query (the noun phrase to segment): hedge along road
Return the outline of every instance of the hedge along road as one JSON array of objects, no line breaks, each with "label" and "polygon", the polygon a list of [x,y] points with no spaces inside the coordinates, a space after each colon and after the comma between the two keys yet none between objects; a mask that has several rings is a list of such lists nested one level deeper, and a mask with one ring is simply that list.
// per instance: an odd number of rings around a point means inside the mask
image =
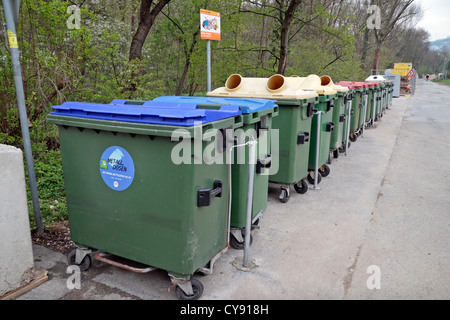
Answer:
[{"label": "hedge along road", "polygon": [[[447,131],[450,121],[450,87],[419,80],[415,96],[410,98],[404,97],[396,98],[375,128],[366,129],[365,135],[352,144],[347,156],[342,155],[330,164],[331,174],[322,180],[319,190],[310,190],[303,196],[292,191],[290,201],[284,205],[278,200],[279,188],[270,188],[268,207],[261,220],[260,228],[253,231],[253,241],[249,253],[252,269],[241,271],[243,251],[231,249],[215,263],[213,273],[208,276],[198,276],[205,288],[201,300],[282,299],[450,299],[449,275],[450,182],[446,159],[450,159],[450,140]],[[177,299],[175,292],[168,293],[169,279],[166,272],[158,270],[145,274],[138,274],[107,265],[94,266],[81,276],[81,289],[67,288],[66,257],[42,247],[34,246],[36,269],[47,269],[51,279],[18,299]]]}]

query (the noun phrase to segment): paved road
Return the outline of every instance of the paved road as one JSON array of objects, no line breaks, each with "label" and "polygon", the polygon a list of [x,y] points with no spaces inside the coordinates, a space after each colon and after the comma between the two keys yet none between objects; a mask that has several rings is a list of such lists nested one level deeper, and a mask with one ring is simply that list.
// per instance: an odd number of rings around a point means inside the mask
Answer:
[{"label": "paved road", "polygon": [[[447,133],[450,122],[450,87],[419,80],[415,96],[397,98],[382,119],[350,148],[348,156],[341,156],[331,164],[331,174],[322,180],[319,190],[311,190],[301,196],[293,191],[289,202],[285,204],[278,202],[278,188],[270,188],[268,208],[261,221],[261,228],[253,233],[254,240],[250,252],[250,259],[256,266],[248,271],[238,270],[233,263],[240,265],[243,252],[231,249],[215,263],[213,275],[197,277],[204,285],[203,300],[255,300],[340,299],[450,299],[450,171],[447,166],[450,155],[450,139]],[[146,274],[137,274],[106,265],[95,266],[81,276],[81,289],[67,289],[66,257],[42,247],[34,246],[35,268],[49,270],[50,280],[18,299],[127,299],[166,300],[177,299],[175,293],[168,293],[169,279],[164,271],[156,271]]]}]

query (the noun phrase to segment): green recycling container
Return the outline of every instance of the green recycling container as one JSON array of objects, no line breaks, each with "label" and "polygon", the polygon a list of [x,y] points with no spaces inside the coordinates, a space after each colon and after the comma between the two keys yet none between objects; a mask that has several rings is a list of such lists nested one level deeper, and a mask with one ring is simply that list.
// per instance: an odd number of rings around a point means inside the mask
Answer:
[{"label": "green recycling container", "polygon": [[378,84],[377,97],[376,95],[375,102],[375,110],[372,110],[372,117],[376,121],[380,119],[383,115],[387,106],[388,90],[388,85],[389,81],[386,80],[383,76],[379,75],[372,75],[366,79],[366,82],[370,82],[373,83]]},{"label": "green recycling container", "polygon": [[156,107],[94,104],[90,103],[67,102],[54,108],[47,118],[49,123],[57,124],[59,131],[71,237],[78,246],[113,255],[167,271],[173,283],[188,281],[195,272],[202,269],[227,249],[229,211],[228,207],[229,171],[225,164],[227,151],[217,141],[223,131],[240,127],[242,123],[242,116],[238,106],[225,106],[217,110],[200,109],[194,104],[177,106],[172,108],[166,106]]},{"label": "green recycling container", "polygon": [[[358,82],[342,81],[337,84],[348,87],[351,93],[350,100],[351,98],[351,109],[352,107],[350,118],[350,128],[347,127],[347,122],[345,121],[346,128],[343,134],[344,135],[343,140],[345,142],[347,138],[347,130],[349,130],[349,138],[352,142],[356,141],[360,130],[364,122],[364,98],[365,90],[363,85]],[[348,118],[348,109],[346,109],[346,114]]]},{"label": "green recycling container", "polygon": [[342,145],[344,140],[346,129],[345,125],[345,121],[347,116],[346,112],[346,106],[347,100],[352,91],[348,90],[346,91],[338,91],[336,99],[334,103],[333,111],[332,116],[332,121],[334,124],[334,130],[331,132],[330,151],[333,152],[335,158],[339,157],[339,149]]},{"label": "green recycling container", "polygon": [[384,81],[380,83],[381,90],[379,107],[377,110],[377,119],[380,119],[383,115],[386,105],[387,86],[386,82]]},{"label": "green recycling container", "polygon": [[374,107],[375,109],[378,102],[377,103],[377,98],[379,94],[379,84],[377,83],[371,83],[367,82],[365,83],[369,83],[369,100],[367,112],[366,117],[366,122],[368,126],[372,125],[373,113]]},{"label": "green recycling container", "polygon": [[230,245],[236,249],[243,249],[244,245],[244,232],[246,225],[248,181],[249,169],[249,147],[245,145],[252,137],[257,140],[256,151],[256,159],[253,186],[252,225],[258,225],[260,216],[267,208],[268,189],[270,168],[272,164],[271,147],[271,139],[272,123],[278,115],[279,106],[272,100],[264,99],[255,99],[207,97],[165,96],[156,98],[153,101],[158,104],[160,102],[197,103],[201,108],[219,108],[223,105],[238,105],[242,113],[243,125],[234,131],[235,145],[233,149],[233,159],[231,167],[232,176],[231,201],[231,216],[230,220],[231,232]]},{"label": "green recycling container", "polygon": [[381,113],[382,99],[383,91],[383,87],[381,83],[377,83],[376,90],[375,89],[376,95],[376,96],[374,99],[374,109],[372,109],[372,119],[375,119],[373,120],[378,121],[379,115]]},{"label": "green recycling container", "polygon": [[348,115],[346,112],[347,106],[347,102],[351,97],[352,92],[347,86],[343,86],[338,83],[335,84],[332,80],[330,76],[324,75],[320,77],[322,86],[327,86],[336,91],[336,97],[334,101],[334,105],[332,113],[332,121],[334,125],[334,128],[331,133],[330,150],[333,154],[334,158],[339,158],[339,150],[342,146],[346,136],[346,119]]},{"label": "green recycling container", "polygon": [[272,134],[274,138],[271,147],[272,158],[270,171],[269,182],[280,185],[280,191],[279,200],[284,203],[288,202],[290,198],[290,186],[292,183],[297,193],[304,194],[308,189],[308,184],[306,180],[308,173],[309,148],[313,111],[319,95],[314,90],[301,90],[298,85],[306,78],[292,77],[284,77],[280,75],[275,75],[269,78],[246,78],[234,73],[227,80],[224,86],[207,93],[208,97],[228,97],[250,99],[272,99],[278,106],[278,116],[274,117],[272,123]]},{"label": "green recycling container", "polygon": [[305,193],[308,189],[308,185],[305,179],[308,175],[309,152],[311,140],[311,130],[313,113],[318,97],[315,97],[316,94],[312,92],[303,97],[299,95],[297,100],[276,100],[279,107],[279,116],[273,120],[273,129],[278,131],[279,137],[279,142],[278,149],[272,152],[277,153],[279,157],[274,157],[274,163],[269,180],[274,183],[281,185],[281,190],[279,198],[281,202],[288,202],[290,195],[289,187],[292,183],[296,191],[301,194]]},{"label": "green recycling container", "polygon": [[386,92],[385,107],[386,109],[391,105],[393,96],[393,90],[394,82],[391,80],[386,80],[385,83],[386,88]]},{"label": "green recycling container", "polygon": [[362,95],[363,91],[362,86],[356,85],[355,84],[353,88],[352,101],[352,109],[353,111],[351,115],[350,128],[350,134],[349,136],[351,141],[356,141],[359,132],[360,126],[360,118],[364,111],[363,108],[363,102]]},{"label": "green recycling container", "polygon": [[[326,94],[319,94],[318,102],[315,107],[321,114],[319,124],[319,117],[316,111],[313,116],[311,128],[311,138],[309,154],[308,169],[311,172],[315,171],[316,165],[316,148],[319,148],[318,158],[319,178],[328,176],[330,170],[326,163],[328,162],[330,155],[330,150],[331,134],[334,129],[335,125],[333,122],[333,114],[334,102],[337,97],[337,93],[335,90],[334,93]],[[315,182],[312,174],[307,176],[311,184]],[[320,130],[320,139],[318,139],[318,125]]]},{"label": "green recycling container", "polygon": [[355,82],[355,84],[361,86],[361,93],[360,97],[361,101],[361,110],[359,119],[358,124],[360,131],[365,125],[365,120],[367,116],[369,105],[370,85],[369,83],[361,82]]}]

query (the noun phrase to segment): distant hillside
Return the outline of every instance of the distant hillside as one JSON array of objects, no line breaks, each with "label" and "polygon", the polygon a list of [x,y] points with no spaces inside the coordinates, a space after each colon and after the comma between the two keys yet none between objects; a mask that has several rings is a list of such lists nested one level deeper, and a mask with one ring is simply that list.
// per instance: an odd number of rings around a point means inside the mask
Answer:
[{"label": "distant hillside", "polygon": [[443,47],[445,46],[450,49],[450,37],[445,38],[447,39],[442,39],[434,41],[430,43],[430,49],[435,50],[439,50]]}]

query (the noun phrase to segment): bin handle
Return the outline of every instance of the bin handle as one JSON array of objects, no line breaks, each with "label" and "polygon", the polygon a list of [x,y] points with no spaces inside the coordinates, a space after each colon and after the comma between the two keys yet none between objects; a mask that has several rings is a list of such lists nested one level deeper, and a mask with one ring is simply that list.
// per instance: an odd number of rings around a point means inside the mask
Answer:
[{"label": "bin handle", "polygon": [[307,116],[308,118],[312,116],[313,116],[314,112],[318,111],[316,110],[318,109],[314,108],[315,104],[314,102],[309,102],[307,106]]},{"label": "bin handle", "polygon": [[333,122],[329,122],[326,126],[326,132],[330,132],[334,130],[334,124]]},{"label": "bin handle", "polygon": [[334,99],[331,99],[331,100],[327,102],[327,112],[333,108],[334,106]]},{"label": "bin handle", "polygon": [[301,145],[304,144],[309,141],[309,132],[303,132],[305,133],[298,134],[297,139],[297,145]]},{"label": "bin handle", "polygon": [[272,159],[271,154],[267,155],[265,159],[259,159],[257,160],[256,171],[257,174],[261,174],[264,173],[264,169],[266,168],[270,168],[271,167]]},{"label": "bin handle", "polygon": [[215,197],[219,197],[220,198],[222,196],[223,182],[218,180],[215,180],[213,184],[213,189],[209,188],[202,188],[198,189],[197,198],[197,205],[198,207],[202,207],[209,206],[211,203],[211,199]]},{"label": "bin handle", "polygon": [[262,130],[267,132],[270,128],[269,127],[266,123],[267,122],[267,118],[265,115],[260,117],[260,121],[257,123],[256,128],[256,135],[258,139],[259,137],[261,132],[260,131]]}]

